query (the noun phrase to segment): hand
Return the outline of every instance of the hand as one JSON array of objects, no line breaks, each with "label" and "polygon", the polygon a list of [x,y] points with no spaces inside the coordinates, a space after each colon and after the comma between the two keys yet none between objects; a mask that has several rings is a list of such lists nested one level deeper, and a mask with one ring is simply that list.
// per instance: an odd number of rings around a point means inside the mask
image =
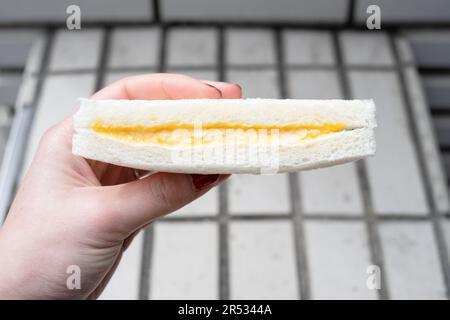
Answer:
[{"label": "hand", "polygon": [[[89,160],[71,154],[73,127],[72,116],[46,131],[41,141],[37,152],[13,203],[4,225],[0,231],[0,298],[72,299],[97,298],[107,284],[119,262],[122,254],[138,231],[156,219],[177,209],[199,197],[225,179],[226,175],[197,175],[158,173],[136,181],[131,169]],[[167,74],[150,74],[125,78],[94,94],[93,99],[144,99],[221,98],[241,98],[240,86],[221,82],[200,81],[186,76]],[[81,273],[81,289],[69,290],[66,283],[68,277],[67,268],[72,265],[79,266]]]}]

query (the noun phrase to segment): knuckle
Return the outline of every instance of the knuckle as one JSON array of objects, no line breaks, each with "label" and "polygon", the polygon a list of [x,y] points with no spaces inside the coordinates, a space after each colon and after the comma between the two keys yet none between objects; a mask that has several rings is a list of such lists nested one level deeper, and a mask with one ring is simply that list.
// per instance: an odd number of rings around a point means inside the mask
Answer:
[{"label": "knuckle", "polygon": [[101,195],[99,195],[90,198],[89,204],[87,209],[87,213],[89,221],[89,225],[95,229],[101,229],[108,228],[113,222],[111,218],[114,217],[113,210],[115,209],[110,205],[110,201]]},{"label": "knuckle", "polygon": [[57,124],[48,128],[41,137],[39,144],[39,148],[42,148],[46,150],[50,149],[50,150],[61,143],[61,132],[59,124]]},{"label": "knuckle", "polygon": [[151,195],[153,199],[158,202],[158,206],[161,210],[166,211],[172,211],[180,207],[183,203],[187,201],[186,192],[183,192],[183,187],[178,184],[173,180],[171,175],[165,175],[157,179],[157,183],[151,183],[150,188]]},{"label": "knuckle", "polygon": [[173,195],[171,195],[172,189],[166,178],[157,179],[158,183],[151,184],[150,191],[153,199],[158,203],[158,207],[161,207],[165,209],[170,210],[173,205]]},{"label": "knuckle", "polygon": [[56,125],[53,125],[46,130],[42,136],[40,142],[41,145],[45,146],[51,144],[53,140],[54,140],[56,135],[57,127]]}]

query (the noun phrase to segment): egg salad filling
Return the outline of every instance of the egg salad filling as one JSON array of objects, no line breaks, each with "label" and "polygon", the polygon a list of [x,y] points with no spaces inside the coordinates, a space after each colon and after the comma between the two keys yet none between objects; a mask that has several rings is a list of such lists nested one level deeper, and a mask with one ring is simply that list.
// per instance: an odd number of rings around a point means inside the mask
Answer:
[{"label": "egg salad filling", "polygon": [[235,123],[215,123],[195,124],[175,122],[156,125],[152,126],[136,125],[111,125],[99,120],[91,124],[90,129],[99,134],[105,135],[115,139],[134,144],[152,144],[168,146],[194,146],[198,144],[216,144],[232,141],[236,143],[260,143],[266,141],[268,144],[276,138],[282,144],[294,144],[303,142],[324,135],[338,132],[347,129],[345,125],[340,123],[326,123],[315,125],[296,124],[278,125],[250,125]]}]

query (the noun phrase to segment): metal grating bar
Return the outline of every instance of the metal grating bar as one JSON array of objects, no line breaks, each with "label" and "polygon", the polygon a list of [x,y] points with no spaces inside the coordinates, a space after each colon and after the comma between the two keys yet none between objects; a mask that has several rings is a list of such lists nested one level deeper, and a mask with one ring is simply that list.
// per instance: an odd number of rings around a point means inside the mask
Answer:
[{"label": "metal grating bar", "polygon": [[153,14],[153,19],[156,23],[160,23],[161,21],[161,8],[160,1],[158,0],[149,0],[150,2],[150,8],[152,8]]},{"label": "metal grating bar", "polygon": [[[153,255],[154,235],[154,228],[152,223],[144,229],[143,253],[141,263],[141,274],[139,295],[139,299],[144,300],[148,300],[150,297],[151,283],[150,285],[151,268]],[[157,72],[163,72],[166,68],[167,37],[167,28],[163,27],[161,30],[160,42],[159,61]]]},{"label": "metal grating bar", "polygon": [[447,298],[450,298],[450,266],[444,233],[442,229],[442,217],[436,210],[436,206],[434,201],[430,178],[426,169],[425,159],[421,150],[424,150],[422,143],[419,139],[412,108],[404,73],[404,69],[398,48],[396,45],[394,36],[391,33],[389,36],[391,49],[397,66],[396,70],[400,81],[402,98],[405,102],[408,121],[409,131],[412,136],[412,140],[414,144],[417,158],[419,163],[420,171],[425,187],[427,201],[430,209],[429,219],[430,217],[433,227],[433,231],[436,243],[439,253],[441,268],[444,278]]},{"label": "metal grating bar", "polygon": [[29,105],[26,105],[19,109],[17,113],[15,114],[11,128],[0,172],[0,225],[2,224],[8,213],[17,185],[17,177],[20,170],[23,158],[22,155],[24,151],[28,134],[29,132],[30,124],[32,123],[33,107]]},{"label": "metal grating bar", "polygon": [[141,262],[140,279],[139,292],[138,296],[140,300],[149,300],[150,288],[151,264],[152,255],[153,251],[154,229],[153,225],[150,225],[140,232],[144,232],[144,237],[142,245],[142,255]]},{"label": "metal grating bar", "polygon": [[[125,28],[131,28],[137,26],[184,26],[215,27],[219,25],[224,25],[236,27],[273,28],[282,26],[292,28],[308,30],[357,30],[361,31],[361,24],[355,25],[328,23],[319,21],[313,22],[291,21],[282,22],[266,21],[248,21],[224,20],[219,22],[211,20],[207,21],[180,20],[174,21],[157,21],[155,20],[147,22],[137,21],[119,21],[115,20],[93,21],[86,21],[82,23],[85,28],[96,27],[102,27],[111,26]],[[18,23],[0,22],[0,29],[17,28],[61,28],[61,22],[49,22],[43,23],[39,22],[24,22]],[[413,22],[405,22],[401,24],[401,28],[414,30],[427,29],[446,29],[450,28],[450,22],[425,22],[421,23]],[[398,31],[400,24],[384,22],[383,25],[383,30],[388,31]],[[160,14],[163,19],[163,15],[160,9]]]},{"label": "metal grating bar", "polygon": [[228,201],[228,183],[226,182],[219,186],[219,215],[218,219],[219,229],[219,293],[219,299],[224,300],[230,300],[230,282],[229,259],[229,224]]},{"label": "metal grating bar", "polygon": [[[268,214],[266,213],[262,214],[255,212],[247,212],[244,214],[234,214],[227,217],[228,221],[259,221],[263,220],[268,221],[272,221],[289,220],[293,218],[292,212],[289,214],[273,212]],[[316,213],[310,214],[303,213],[302,216],[303,220],[308,221],[318,221],[322,220],[335,221],[359,221],[363,222],[365,221],[363,216],[349,215],[344,214]],[[377,217],[378,221],[403,221],[414,222],[427,221],[430,219],[426,216],[409,214],[383,213],[384,214]],[[167,223],[178,222],[203,222],[207,221],[214,222],[218,222],[219,218],[216,216],[199,215],[197,216],[173,216],[169,218],[162,218],[158,220],[161,222]],[[301,204],[301,202],[297,195],[294,200]]]},{"label": "metal grating bar", "polygon": [[[49,65],[50,53],[53,46],[54,30],[47,30],[44,36],[46,40],[40,61],[38,74],[34,75],[29,73],[30,77],[37,76],[37,82],[33,94],[34,105],[24,105],[17,108],[18,112],[15,116],[8,140],[1,168],[0,177],[0,189],[1,193],[0,206],[0,226],[8,213],[12,200],[17,188],[18,182],[22,169],[26,144],[33,119],[35,108],[40,98],[45,77]],[[26,74],[29,71],[25,70]]]},{"label": "metal grating bar", "polygon": [[101,45],[99,58],[98,67],[96,73],[97,73],[97,77],[94,89],[95,92],[99,90],[104,86],[104,82],[106,70],[106,65],[107,65],[110,53],[111,33],[111,27],[110,29],[109,27],[104,29],[103,34],[102,45]]},{"label": "metal grating bar", "polygon": [[348,7],[347,10],[347,19],[346,23],[348,27],[352,26],[354,19],[356,7],[356,1],[354,0],[350,0],[346,2]]},{"label": "metal grating bar", "polygon": [[[393,71],[391,66],[357,65],[353,65],[349,66],[346,66],[346,70],[351,71],[366,71],[389,72]],[[61,70],[46,70],[45,75],[61,75],[80,74],[96,72],[96,69],[86,68],[77,68],[79,69]],[[231,64],[226,67],[232,69],[236,69],[249,71],[266,70],[272,70],[275,66],[266,64],[240,65]],[[336,66],[315,64],[301,65],[289,65],[290,70],[327,70],[334,71]],[[216,66],[212,65],[190,66],[176,65],[169,68],[173,71],[201,71],[213,69]],[[131,67],[114,67],[108,68],[108,71],[115,72],[148,72],[149,68],[148,66],[135,66]],[[32,75],[38,75],[36,73]]]},{"label": "metal grating bar", "polygon": [[[308,268],[306,246],[306,240],[303,223],[303,213],[301,208],[301,204],[298,179],[301,177],[296,173],[290,173],[288,177],[289,181],[291,211],[289,216],[292,221],[294,232],[294,243],[297,272],[298,289],[301,299],[307,300],[311,299]],[[280,93],[281,98],[288,98],[289,94],[286,82],[286,69],[284,48],[284,42],[281,34],[282,30],[280,29],[276,29],[274,34],[275,38],[275,45],[277,64]]]},{"label": "metal grating bar", "polygon": [[[381,270],[385,270],[384,266],[383,255],[380,238],[377,225],[378,221],[373,209],[371,196],[365,160],[361,160],[356,163],[357,167],[358,176],[363,197],[364,209],[364,219],[367,231],[370,250],[371,261],[375,264],[380,267]],[[348,70],[346,70],[343,60],[343,53],[338,36],[337,32],[333,32],[333,38],[336,54],[337,67],[342,86],[342,91],[345,99],[351,99],[352,97],[349,80],[347,74]],[[379,299],[389,299],[389,294],[387,284],[386,275],[385,272],[381,278],[381,287],[378,293]]]},{"label": "metal grating bar", "polygon": [[[228,181],[219,186],[219,211],[218,215],[219,227],[219,299],[224,300],[230,299],[230,276],[229,265],[230,261],[229,256],[229,216],[230,218],[228,207]],[[218,36],[219,38],[217,42],[218,48],[217,47],[218,63],[218,77],[220,81],[225,81],[225,49],[226,43],[224,30],[221,26],[218,31]]]}]

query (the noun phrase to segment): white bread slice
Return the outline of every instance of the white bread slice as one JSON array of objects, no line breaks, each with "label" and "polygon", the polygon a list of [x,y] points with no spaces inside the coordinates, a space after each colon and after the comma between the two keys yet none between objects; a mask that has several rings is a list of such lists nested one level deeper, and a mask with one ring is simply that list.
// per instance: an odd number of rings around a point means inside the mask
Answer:
[{"label": "white bread slice", "polygon": [[[73,139],[73,153],[83,157],[123,166],[153,171],[208,174],[213,173],[270,173],[289,172],[323,167],[355,160],[375,153],[375,106],[372,100],[347,100],[239,99],[157,100],[150,101],[132,100],[96,100],[80,99],[80,108],[74,119],[75,133]],[[248,129],[262,127],[280,129],[280,139],[265,140],[261,140],[256,156],[248,152],[254,145],[247,140],[232,143],[224,147],[223,143],[214,142],[197,145],[178,143],[158,143],[130,138],[125,138],[94,130],[95,124],[100,121],[105,127],[118,128],[165,128],[172,130],[173,124],[188,124],[198,128],[198,124],[214,124],[223,130],[223,123]],[[301,140],[295,134],[299,131],[282,131],[291,126],[320,127],[329,124],[341,124],[343,128]]]}]

